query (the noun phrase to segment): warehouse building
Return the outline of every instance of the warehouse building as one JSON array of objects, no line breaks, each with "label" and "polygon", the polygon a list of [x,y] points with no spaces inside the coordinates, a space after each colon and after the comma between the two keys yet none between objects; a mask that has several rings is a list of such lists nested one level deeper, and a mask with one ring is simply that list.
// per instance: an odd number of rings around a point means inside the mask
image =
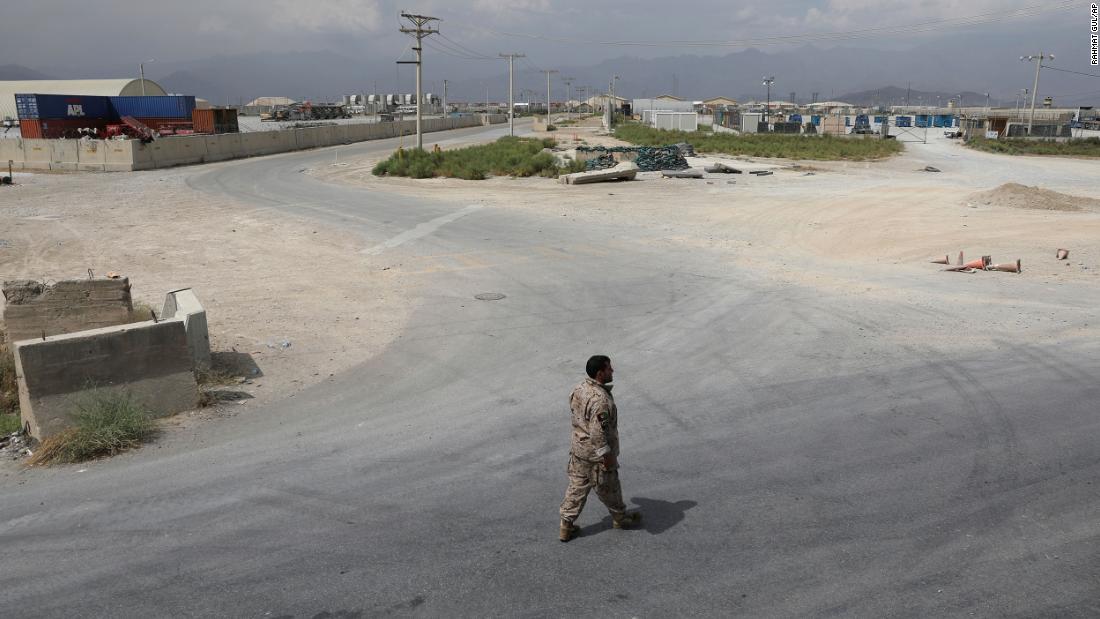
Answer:
[{"label": "warehouse building", "polygon": [[100,96],[121,96],[166,95],[166,91],[152,80],[130,79],[102,79],[98,80],[46,80],[0,81],[0,121],[18,118],[15,98],[15,94],[50,94]]}]

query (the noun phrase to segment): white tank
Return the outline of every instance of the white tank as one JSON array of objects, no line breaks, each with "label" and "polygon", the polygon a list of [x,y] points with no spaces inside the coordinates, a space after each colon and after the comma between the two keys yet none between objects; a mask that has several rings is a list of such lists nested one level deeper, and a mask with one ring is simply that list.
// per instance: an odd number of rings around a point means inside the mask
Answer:
[{"label": "white tank", "polygon": [[426,93],[425,96],[424,100],[427,105],[432,105],[434,102],[434,98],[432,93]]},{"label": "white tank", "polygon": [[409,105],[413,104],[413,95],[411,94],[405,94],[404,97],[404,104]]},{"label": "white tank", "polygon": [[367,103],[369,104],[373,104],[377,102],[377,100],[376,95],[372,94],[367,96]]}]

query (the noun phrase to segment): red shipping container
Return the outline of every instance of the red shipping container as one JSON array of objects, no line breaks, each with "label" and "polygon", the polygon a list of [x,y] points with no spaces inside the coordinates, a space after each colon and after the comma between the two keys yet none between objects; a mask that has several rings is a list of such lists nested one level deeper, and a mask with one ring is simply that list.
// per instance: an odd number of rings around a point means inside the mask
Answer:
[{"label": "red shipping container", "polygon": [[43,139],[41,124],[41,120],[22,119],[19,124],[21,137],[25,139]]},{"label": "red shipping container", "polygon": [[88,119],[83,119],[20,120],[20,133],[23,138],[30,139],[48,139],[79,138],[82,129],[92,129],[102,132],[108,123],[102,119]]},{"label": "red shipping container", "polygon": [[239,131],[236,109],[214,108],[206,108],[204,109],[195,109],[192,114],[192,119],[195,131],[199,133],[210,134],[235,133]]}]

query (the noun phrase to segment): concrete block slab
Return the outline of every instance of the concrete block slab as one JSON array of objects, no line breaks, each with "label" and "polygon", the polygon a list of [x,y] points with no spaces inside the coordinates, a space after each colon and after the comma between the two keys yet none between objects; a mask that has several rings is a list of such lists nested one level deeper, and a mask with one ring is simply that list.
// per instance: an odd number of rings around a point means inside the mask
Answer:
[{"label": "concrete block slab", "polygon": [[133,308],[128,278],[109,279],[101,278],[84,280],[64,280],[51,284],[29,280],[4,281],[2,289],[5,300],[4,319],[11,342],[85,330],[129,323]]},{"label": "concrete block slab", "polygon": [[209,369],[211,365],[211,356],[207,318],[205,310],[192,290],[188,288],[169,292],[166,296],[162,314],[162,320],[178,320],[183,322],[187,337],[188,349],[193,362],[194,369],[199,370]]},{"label": "concrete block slab", "polygon": [[633,162],[622,162],[611,168],[563,175],[559,177],[559,181],[565,184],[585,184],[609,181],[624,180],[634,180],[640,168]]},{"label": "concrete block slab", "polygon": [[158,322],[145,322],[54,336],[44,339],[16,342],[14,347],[22,420],[36,439],[43,440],[71,426],[77,403],[90,389],[128,391],[157,418],[196,408],[198,401],[198,389],[193,370],[184,323],[179,320]]}]

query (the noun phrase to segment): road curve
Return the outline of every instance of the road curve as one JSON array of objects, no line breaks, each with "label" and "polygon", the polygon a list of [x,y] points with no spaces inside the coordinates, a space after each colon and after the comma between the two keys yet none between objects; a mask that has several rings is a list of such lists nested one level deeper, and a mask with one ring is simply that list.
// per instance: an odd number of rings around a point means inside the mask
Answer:
[{"label": "road curve", "polygon": [[[283,402],[218,423],[218,435],[194,449],[143,449],[81,472],[65,467],[4,489],[0,505],[0,582],[6,616],[67,617],[232,616],[236,617],[515,616],[1096,616],[1100,610],[1097,508],[1100,356],[1096,343],[1051,333],[1022,340],[1007,330],[993,346],[964,348],[892,338],[898,324],[962,330],[982,316],[980,302],[930,312],[904,304],[788,285],[737,267],[727,254],[660,243],[660,232],[644,226],[579,225],[558,215],[405,198],[320,182],[298,171],[332,160],[331,148],[196,168],[189,182],[196,190],[354,230],[363,237],[364,259],[419,264],[416,309],[403,336],[369,362]],[[594,497],[580,520],[584,535],[566,545],[555,540],[568,442],[566,397],[589,355],[600,351],[615,358],[622,444],[622,476],[626,501],[646,514],[642,531],[615,531]],[[477,128],[440,135],[440,139],[492,138],[502,130]],[[344,147],[349,155],[393,148],[388,141]],[[1077,309],[1100,299],[1089,297],[1049,300]],[[500,301],[475,300],[482,291],[504,293]]]}]

